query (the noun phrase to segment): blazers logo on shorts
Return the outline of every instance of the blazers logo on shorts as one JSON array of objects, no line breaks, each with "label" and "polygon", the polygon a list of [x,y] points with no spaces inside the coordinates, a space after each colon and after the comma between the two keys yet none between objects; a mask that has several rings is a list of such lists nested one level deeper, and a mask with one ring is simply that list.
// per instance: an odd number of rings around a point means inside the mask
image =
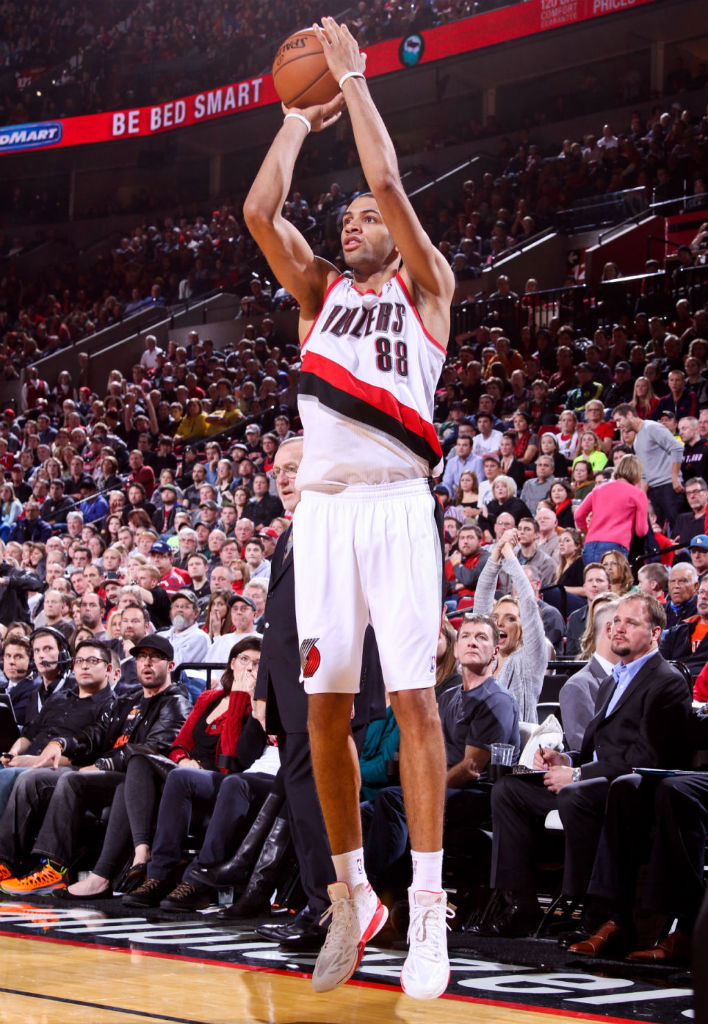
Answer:
[{"label": "blazers logo on shorts", "polygon": [[300,656],[303,678],[311,678],[317,670],[320,664],[320,653],[316,646],[316,644],[319,638],[305,639],[300,646]]}]

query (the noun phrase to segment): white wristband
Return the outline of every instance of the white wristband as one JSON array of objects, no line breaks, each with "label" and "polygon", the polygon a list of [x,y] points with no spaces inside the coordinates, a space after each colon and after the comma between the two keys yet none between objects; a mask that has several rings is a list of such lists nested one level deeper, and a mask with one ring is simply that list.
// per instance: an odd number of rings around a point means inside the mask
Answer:
[{"label": "white wristband", "polygon": [[351,71],[346,73],[338,80],[338,85],[340,92],[345,81],[351,78],[358,78],[365,79],[364,73],[359,71]]},{"label": "white wristband", "polygon": [[311,124],[307,118],[303,115],[295,111],[291,111],[285,114],[284,120],[291,118],[296,119],[300,121],[305,125],[307,129],[307,133],[309,134],[311,130]]}]

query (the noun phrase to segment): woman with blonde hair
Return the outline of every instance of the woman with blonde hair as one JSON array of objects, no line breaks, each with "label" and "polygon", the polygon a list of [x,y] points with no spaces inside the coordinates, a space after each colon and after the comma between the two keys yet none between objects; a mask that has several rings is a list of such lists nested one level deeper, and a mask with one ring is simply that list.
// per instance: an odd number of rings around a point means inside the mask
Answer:
[{"label": "woman with blonde hair", "polygon": [[617,596],[610,591],[606,591],[598,594],[589,602],[585,629],[580,640],[580,652],[577,656],[577,660],[589,661],[595,653],[597,637],[595,627],[598,612],[601,607],[616,606],[618,602]]},{"label": "woman with blonde hair", "polygon": [[[492,616],[496,622],[500,635],[499,653],[494,674],[499,685],[508,690],[517,701],[520,721],[537,722],[537,705],[548,661],[548,646],[535,594],[525,573],[514,552],[519,537],[516,528],[505,532],[494,545],[480,575],[475,595],[475,613]],[[517,597],[504,596],[495,602],[494,596],[502,563],[504,571],[508,574],[516,590]]]},{"label": "woman with blonde hair", "polygon": [[607,463],[607,456],[601,447],[600,442],[596,434],[591,430],[585,430],[580,434],[578,453],[573,460],[572,467],[581,459],[587,460],[590,464],[594,473],[604,468]]},{"label": "woman with blonde hair", "polygon": [[627,593],[634,585],[633,575],[627,558],[618,550],[609,550],[601,557],[600,563],[607,571],[610,581],[611,589],[614,594],[621,596]]},{"label": "woman with blonde hair", "polygon": [[640,486],[642,471],[642,462],[635,454],[625,454],[618,462],[611,480],[604,484],[600,490],[592,490],[583,500],[574,513],[576,526],[588,532],[582,558],[585,564],[600,561],[606,552],[618,550],[627,560],[633,536],[646,537],[649,527],[647,494]]},{"label": "woman with blonde hair", "polygon": [[636,411],[636,415],[643,420],[651,419],[659,403],[659,399],[655,394],[652,384],[646,376],[639,376],[635,382],[632,399],[632,403]]},{"label": "woman with blonde hair", "polygon": [[509,476],[501,474],[492,481],[492,498],[487,505],[480,506],[479,523],[480,527],[488,534],[488,540],[492,537],[497,517],[503,512],[508,512],[513,518],[517,526],[520,518],[532,518],[531,513],[527,506],[517,495],[517,486],[514,480]]}]

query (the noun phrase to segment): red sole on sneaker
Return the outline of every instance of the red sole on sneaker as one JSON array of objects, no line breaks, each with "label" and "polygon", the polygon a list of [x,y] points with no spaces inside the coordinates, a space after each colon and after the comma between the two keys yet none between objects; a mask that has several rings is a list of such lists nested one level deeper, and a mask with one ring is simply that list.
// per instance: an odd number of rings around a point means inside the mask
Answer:
[{"label": "red sole on sneaker", "polygon": [[357,947],[357,957],[355,962],[347,974],[330,987],[330,991],[347,982],[359,967],[367,942],[371,940],[383,927],[388,917],[388,909],[382,904],[379,901],[377,907],[367,928],[363,934],[361,939]]}]

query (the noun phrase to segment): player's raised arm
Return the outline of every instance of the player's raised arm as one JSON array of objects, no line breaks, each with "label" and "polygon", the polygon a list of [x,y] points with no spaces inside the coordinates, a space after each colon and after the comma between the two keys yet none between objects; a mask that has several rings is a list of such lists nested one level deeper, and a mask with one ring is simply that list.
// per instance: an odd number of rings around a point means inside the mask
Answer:
[{"label": "player's raised arm", "polygon": [[455,288],[454,276],[446,260],[431,242],[405,193],[400,177],[395,149],[387,129],[374,103],[363,75],[365,58],[346,25],[338,25],[333,18],[324,17],[321,28],[314,26],[322,42],[330,71],[342,90],[351,120],[356,144],[364,175],[402,259],[407,274],[415,286],[449,305]]},{"label": "player's raised arm", "polygon": [[244,216],[249,229],[265,256],[273,272],[282,286],[293,295],[300,305],[302,318],[308,319],[314,316],[322,300],[328,274],[335,269],[316,257],[303,235],[281,213],[291,187],[294,166],[303,143],[309,133],[303,118],[310,123],[312,130],[319,131],[333,123],[340,115],[343,103],[341,95],[329,103],[297,111],[297,116],[286,116],[266,156],[244,203]]}]

